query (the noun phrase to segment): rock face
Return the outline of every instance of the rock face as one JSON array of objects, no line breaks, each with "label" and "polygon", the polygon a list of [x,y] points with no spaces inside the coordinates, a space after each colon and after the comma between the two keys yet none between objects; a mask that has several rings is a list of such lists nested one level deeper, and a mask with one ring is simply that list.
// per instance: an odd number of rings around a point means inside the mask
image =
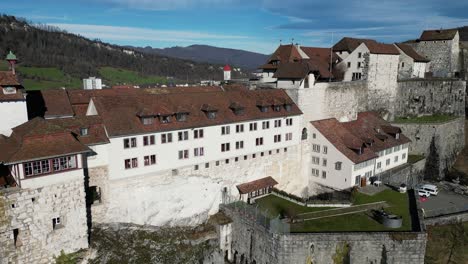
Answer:
[{"label": "rock face", "polygon": [[118,180],[106,180],[106,168],[93,169],[89,171],[89,181],[91,185],[101,182],[102,202],[98,204],[93,204],[91,209],[94,223],[128,223],[159,226],[169,225],[174,226],[193,226],[201,224],[211,215],[218,211],[218,206],[222,201],[221,192],[225,187],[232,196],[237,196],[238,192],[235,186],[239,184],[269,176],[273,176],[279,183],[280,188],[300,195],[306,186],[300,184],[306,182],[299,176],[301,146],[291,147],[292,148],[274,150],[270,152],[257,153],[254,159],[250,154],[245,161],[241,156],[237,161],[232,158],[228,164],[221,160],[217,166],[213,164],[208,168],[201,167],[197,170],[192,166],[177,169],[177,174],[173,171],[151,175],[136,176]]},{"label": "rock face", "polygon": [[[66,254],[88,247],[88,240],[84,185],[82,179],[63,184],[59,184],[32,190],[11,188],[0,191],[0,246],[0,263],[52,263],[55,256],[59,256],[62,249]],[[53,219],[59,218],[60,223],[54,226]]]},{"label": "rock face", "polygon": [[416,154],[423,154],[426,158],[426,169],[426,173],[430,172],[434,172],[434,178],[443,178],[447,169],[452,167],[455,162],[458,155],[464,147],[465,143],[464,130],[464,118],[459,118],[452,121],[443,123],[425,124],[403,124],[399,123],[395,125],[400,127],[405,135],[412,140],[409,149],[409,153]]}]

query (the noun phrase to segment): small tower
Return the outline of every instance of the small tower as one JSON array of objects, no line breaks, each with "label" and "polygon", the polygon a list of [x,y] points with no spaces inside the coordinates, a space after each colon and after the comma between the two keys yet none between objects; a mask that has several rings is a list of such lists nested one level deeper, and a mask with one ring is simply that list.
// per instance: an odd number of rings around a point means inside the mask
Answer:
[{"label": "small tower", "polygon": [[223,69],[224,73],[224,81],[227,81],[231,80],[231,67],[229,65],[225,65]]},{"label": "small tower", "polygon": [[13,54],[11,50],[10,50],[6,57],[6,59],[9,63],[10,65],[10,69],[12,72],[14,76],[15,74],[15,65],[17,61],[17,58],[15,54]]}]

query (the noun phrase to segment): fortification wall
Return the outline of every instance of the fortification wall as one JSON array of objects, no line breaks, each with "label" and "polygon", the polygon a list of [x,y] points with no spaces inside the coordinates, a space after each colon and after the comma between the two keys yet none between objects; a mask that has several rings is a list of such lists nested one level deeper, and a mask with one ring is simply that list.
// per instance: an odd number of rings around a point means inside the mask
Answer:
[{"label": "fortification wall", "polygon": [[409,43],[418,53],[430,59],[431,61],[429,71],[433,72],[433,75],[437,77],[447,77],[452,76],[452,73],[459,71],[458,64],[458,38],[453,41],[452,40],[436,41],[424,41],[412,43]]},{"label": "fortification wall", "polygon": [[[54,263],[54,256],[59,256],[62,249],[66,254],[88,247],[88,233],[85,202],[85,196],[83,179],[71,182],[35,189],[23,189],[13,188],[0,191],[0,263]],[[61,224],[53,228],[53,218],[60,217]]]},{"label": "fortification wall", "polygon": [[[288,94],[298,105],[304,114],[303,121],[306,123],[311,121],[334,117],[342,121],[352,120],[356,118],[359,109],[365,109],[367,106],[367,83],[364,81],[355,81],[351,82],[316,83],[312,88],[296,89],[289,89],[285,90]],[[303,127],[307,127],[308,124],[303,124]]]},{"label": "fortification wall", "polygon": [[239,184],[270,176],[279,182],[279,188],[300,195],[306,187],[301,175],[302,145],[278,149],[263,152],[255,153],[255,158],[251,153],[244,161],[244,156],[240,156],[236,159],[231,158],[227,164],[225,159],[209,163],[209,169],[201,163],[196,171],[194,166],[183,167],[176,170],[159,173],[128,177],[123,179],[106,181],[99,183],[99,179],[93,179],[97,174],[97,178],[104,177],[100,174],[90,173],[90,185],[96,184],[103,190],[102,197],[102,204],[92,205],[93,221],[101,223],[111,223],[115,222],[162,226],[167,224],[172,225],[197,225],[203,223],[209,215],[216,213],[219,205],[222,201],[221,191],[226,187],[231,196],[238,197],[238,192],[235,186]]},{"label": "fortification wall", "polygon": [[444,114],[460,116],[465,116],[465,107],[466,85],[465,81],[454,79],[445,79],[441,80],[433,79],[428,79],[426,80],[407,80],[398,82],[397,98],[396,102],[395,113],[396,116],[413,116],[439,114]]},{"label": "fortification wall", "polygon": [[424,170],[426,161],[427,160],[423,159],[413,164],[406,164],[401,166],[384,172],[376,176],[382,181],[382,183],[390,185],[395,187],[399,187],[402,183],[406,184],[409,189],[414,187],[423,180],[424,176]]},{"label": "fortification wall", "polygon": [[453,165],[458,155],[465,146],[464,137],[464,118],[462,117],[445,123],[423,124],[415,124],[397,123],[393,125],[401,128],[403,133],[412,141],[409,146],[409,153],[424,155],[426,158],[426,174],[429,171],[434,171],[438,178],[443,178],[445,174],[445,171]]},{"label": "fortification wall", "polygon": [[[234,263],[254,263],[268,263],[272,264],[287,263],[340,263],[344,259],[348,259],[350,263],[424,263],[424,258],[426,242],[426,234],[422,232],[348,232],[326,233],[298,233],[276,234],[270,232],[260,225],[233,210],[223,207],[222,211],[233,220],[229,227],[229,232],[223,232],[222,235],[230,237],[229,243],[222,246],[222,250],[226,251]],[[219,237],[221,241],[227,237]]]}]

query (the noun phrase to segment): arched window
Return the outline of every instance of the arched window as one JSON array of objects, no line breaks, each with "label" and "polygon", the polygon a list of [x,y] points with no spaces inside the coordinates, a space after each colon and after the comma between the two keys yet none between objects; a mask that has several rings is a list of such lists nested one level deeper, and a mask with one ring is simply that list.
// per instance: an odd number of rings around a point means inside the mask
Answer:
[{"label": "arched window", "polygon": [[307,138],[307,129],[305,128],[303,128],[302,133],[302,137],[301,135],[302,140],[306,140]]}]

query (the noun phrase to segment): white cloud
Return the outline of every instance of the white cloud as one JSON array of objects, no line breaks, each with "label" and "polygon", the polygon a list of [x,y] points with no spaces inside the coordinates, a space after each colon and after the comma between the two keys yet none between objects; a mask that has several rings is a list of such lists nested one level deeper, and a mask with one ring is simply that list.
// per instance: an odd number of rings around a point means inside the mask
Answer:
[{"label": "white cloud", "polygon": [[187,8],[204,6],[205,7],[216,6],[220,6],[240,2],[240,0],[104,0],[104,1],[136,9],[161,10],[170,10]]},{"label": "white cloud", "polygon": [[191,43],[203,40],[205,40],[249,39],[247,36],[229,35],[224,35],[213,33],[208,33],[193,31],[161,30],[133,27],[108,26],[102,25],[78,24],[52,23],[48,25],[56,26],[62,29],[90,38],[97,38],[105,40],[130,41],[134,41],[138,40],[141,41],[174,42],[187,42]]}]

